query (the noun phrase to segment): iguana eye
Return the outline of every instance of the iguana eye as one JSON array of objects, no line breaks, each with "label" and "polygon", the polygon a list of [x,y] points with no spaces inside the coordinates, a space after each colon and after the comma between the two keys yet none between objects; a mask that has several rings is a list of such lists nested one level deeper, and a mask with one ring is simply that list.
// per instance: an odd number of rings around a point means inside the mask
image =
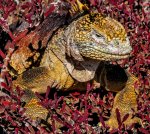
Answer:
[{"label": "iguana eye", "polygon": [[95,31],[94,30],[91,37],[97,42],[101,42],[101,43],[105,41],[105,37],[99,33]]},{"label": "iguana eye", "polygon": [[100,38],[105,39],[105,37],[101,34],[99,33],[95,30],[92,31],[92,37],[94,35],[96,38]]},{"label": "iguana eye", "polygon": [[104,38],[104,36],[98,33],[95,33],[96,37],[100,38],[100,37]]}]

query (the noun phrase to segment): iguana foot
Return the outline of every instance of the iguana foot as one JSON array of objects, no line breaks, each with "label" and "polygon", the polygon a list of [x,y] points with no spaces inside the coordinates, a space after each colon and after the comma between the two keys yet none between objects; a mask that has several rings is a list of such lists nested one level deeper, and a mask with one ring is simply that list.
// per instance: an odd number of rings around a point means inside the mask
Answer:
[{"label": "iguana foot", "polygon": [[[131,118],[132,117],[128,117],[128,119],[124,122],[123,123],[126,127],[131,125],[135,123],[137,123],[141,124],[141,119],[137,117]],[[111,128],[109,129],[111,130],[117,128],[118,128],[119,124],[118,126],[118,122],[116,118],[110,118],[109,120],[104,123]]]},{"label": "iguana foot", "polygon": [[[133,124],[133,123],[137,123],[141,124],[140,118],[136,117],[133,117],[133,110],[136,114],[137,110],[137,95],[134,88],[134,84],[137,79],[137,78],[130,74],[129,74],[127,83],[124,89],[118,92],[116,96],[115,95],[114,103],[111,113],[110,119],[107,122],[106,120],[106,124],[110,127],[110,129],[114,128],[118,128],[119,124],[118,126],[118,121],[117,119],[119,115],[117,115],[116,109],[119,109],[120,115],[120,119],[122,124],[123,122],[125,126],[129,126]],[[128,118],[125,120],[124,121],[124,117],[128,114],[129,114]]]},{"label": "iguana foot", "polygon": [[25,106],[24,108],[26,108],[25,114],[29,117],[34,121],[38,120],[37,119],[37,118],[41,119],[46,120],[48,114],[48,110],[39,104],[39,100],[36,98],[32,98]]}]

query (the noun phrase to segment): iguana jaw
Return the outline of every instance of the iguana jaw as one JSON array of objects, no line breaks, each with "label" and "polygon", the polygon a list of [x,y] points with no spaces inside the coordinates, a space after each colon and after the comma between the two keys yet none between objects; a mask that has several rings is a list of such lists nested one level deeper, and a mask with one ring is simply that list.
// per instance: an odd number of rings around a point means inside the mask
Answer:
[{"label": "iguana jaw", "polygon": [[106,53],[98,51],[95,51],[95,53],[91,53],[90,55],[85,54],[87,53],[82,53],[82,56],[87,57],[91,59],[102,60],[108,61],[112,61],[124,59],[129,57],[129,54],[123,55],[118,55]]},{"label": "iguana jaw", "polygon": [[79,48],[80,54],[85,57],[87,57],[93,59],[109,61],[124,59],[128,57],[129,57],[130,54],[132,49],[129,43],[129,41],[127,38],[127,42],[126,40],[125,44],[120,44],[117,46],[113,44],[115,42],[111,42],[108,44],[103,44],[99,45],[96,43],[88,43],[80,45]]}]

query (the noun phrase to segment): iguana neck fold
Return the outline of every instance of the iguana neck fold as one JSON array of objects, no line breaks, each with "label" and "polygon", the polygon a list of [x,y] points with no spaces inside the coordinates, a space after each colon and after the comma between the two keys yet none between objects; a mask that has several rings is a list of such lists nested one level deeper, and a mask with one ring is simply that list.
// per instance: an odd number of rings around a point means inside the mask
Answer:
[{"label": "iguana neck fold", "polygon": [[76,80],[80,82],[84,82],[89,81],[94,78],[95,72],[98,66],[100,61],[95,60],[91,60],[86,58],[82,59],[84,58],[81,56],[77,46],[74,44],[72,36],[71,36],[72,34],[69,34],[69,29],[71,33],[73,33],[73,29],[74,30],[71,26],[65,29],[61,29],[55,34],[50,42],[46,51],[52,51],[57,57],[64,65],[67,69],[70,75]]}]

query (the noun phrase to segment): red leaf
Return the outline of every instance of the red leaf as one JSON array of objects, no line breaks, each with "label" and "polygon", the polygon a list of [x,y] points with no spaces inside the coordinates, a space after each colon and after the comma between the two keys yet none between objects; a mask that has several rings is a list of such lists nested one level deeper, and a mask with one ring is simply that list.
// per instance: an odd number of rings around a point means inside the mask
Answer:
[{"label": "red leaf", "polygon": [[121,126],[121,116],[118,108],[116,108],[116,115],[117,117],[118,125]]},{"label": "red leaf", "polygon": [[61,96],[58,100],[57,98],[56,107],[57,107],[60,101],[61,102],[63,100],[64,96]]},{"label": "red leaf", "polygon": [[92,6],[96,6],[96,0],[90,0],[90,2]]},{"label": "red leaf", "polygon": [[0,114],[4,112],[4,110],[5,110],[3,106],[0,106]]},{"label": "red leaf", "polygon": [[12,42],[8,41],[5,46],[5,50],[7,50],[11,48],[13,49],[14,47],[14,42]]},{"label": "red leaf", "polygon": [[58,97],[57,98],[57,93],[58,92],[54,93],[54,100],[57,101]]},{"label": "red leaf", "polygon": [[29,124],[28,128],[30,131],[30,133],[35,134],[35,132],[32,126],[30,125]]},{"label": "red leaf", "polygon": [[23,32],[19,33],[20,34],[16,36],[18,37],[15,37],[13,41],[16,42],[17,42],[21,39],[27,34],[28,30],[24,30]]},{"label": "red leaf", "polygon": [[11,38],[13,40],[14,40],[14,36],[12,32],[8,29],[8,32],[7,32]]},{"label": "red leaf", "polygon": [[100,121],[102,124],[104,128],[106,126],[102,116],[100,116]]},{"label": "red leaf", "polygon": [[75,128],[74,128],[76,133],[79,134],[81,134],[81,130],[78,124],[77,126],[75,123]]},{"label": "red leaf", "polygon": [[128,112],[123,118],[122,122],[125,122],[129,116]]},{"label": "red leaf", "polygon": [[81,94],[78,92],[74,92],[72,93],[70,94],[74,96],[79,96]]},{"label": "red leaf", "polygon": [[44,97],[39,94],[38,92],[35,92],[35,94],[39,99],[44,100]]},{"label": "red leaf", "polygon": [[1,83],[1,87],[2,87],[9,91],[10,88],[9,88],[5,82],[1,82],[0,85]]},{"label": "red leaf", "polygon": [[114,133],[118,132],[118,129],[114,129],[110,131],[110,134],[114,134]]},{"label": "red leaf", "polygon": [[117,0],[109,0],[109,4],[110,3],[113,5],[117,5]]},{"label": "red leaf", "polygon": [[44,15],[45,16],[47,17],[48,16],[54,11],[55,7],[53,4],[48,10],[48,11],[45,12]]},{"label": "red leaf", "polygon": [[8,12],[11,12],[15,10],[16,8],[16,4],[13,4],[9,7]]},{"label": "red leaf", "polygon": [[129,4],[133,4],[135,0],[128,0]]},{"label": "red leaf", "polygon": [[3,101],[2,104],[7,107],[8,106],[9,106],[11,102],[9,101]]},{"label": "red leaf", "polygon": [[0,68],[2,68],[3,64],[1,62],[0,64]]},{"label": "red leaf", "polygon": [[51,90],[49,86],[48,85],[46,93],[45,98],[48,99],[48,94],[49,96],[50,90]]},{"label": "red leaf", "polygon": [[55,115],[53,116],[51,117],[60,123],[63,124],[65,123]]},{"label": "red leaf", "polygon": [[99,100],[99,103],[97,104],[102,105],[104,104],[103,100]]},{"label": "red leaf", "polygon": [[52,129],[54,133],[56,129],[55,125],[55,121],[53,120],[52,120]]},{"label": "red leaf", "polygon": [[144,118],[149,122],[150,122],[150,117],[148,115]]},{"label": "red leaf", "polygon": [[0,50],[0,55],[3,59],[7,56],[2,52],[4,51]]},{"label": "red leaf", "polygon": [[32,3],[30,2],[26,2],[25,4],[20,7],[23,9],[27,8],[32,7]]},{"label": "red leaf", "polygon": [[18,134],[19,132],[19,128],[15,128],[15,134]]},{"label": "red leaf", "polygon": [[140,129],[138,130],[144,134],[149,134],[149,133],[146,129],[142,128],[138,128]]},{"label": "red leaf", "polygon": [[62,114],[65,110],[66,104],[67,103],[63,102],[61,110]]}]

